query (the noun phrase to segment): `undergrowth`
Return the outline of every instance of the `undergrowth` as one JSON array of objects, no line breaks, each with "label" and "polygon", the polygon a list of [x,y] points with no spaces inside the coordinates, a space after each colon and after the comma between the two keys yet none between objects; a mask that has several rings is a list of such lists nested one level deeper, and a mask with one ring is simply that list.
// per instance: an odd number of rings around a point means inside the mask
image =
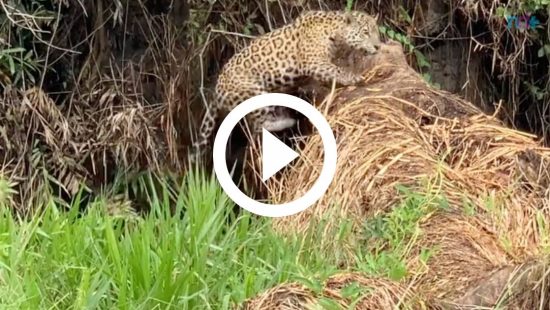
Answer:
[{"label": "undergrowth", "polygon": [[[411,271],[406,268],[404,261],[416,239],[423,233],[419,227],[421,221],[426,220],[430,215],[439,210],[444,210],[446,200],[441,197],[416,193],[405,187],[398,186],[399,191],[404,198],[402,202],[394,208],[387,214],[382,214],[369,219],[364,224],[364,246],[369,249],[363,261],[364,266],[362,269],[366,270],[371,273],[379,274],[396,281],[403,280]],[[427,248],[422,250],[420,259],[424,264],[432,256],[434,249]]]},{"label": "undergrowth", "polygon": [[[181,183],[179,187],[170,189],[169,185],[148,189],[147,196],[152,209],[148,214],[131,218],[113,215],[106,212],[107,199],[97,197],[82,213],[78,196],[68,211],[63,211],[53,198],[43,202],[40,213],[27,220],[15,219],[3,201],[0,213],[0,304],[3,309],[91,309],[95,308],[142,309],[162,308],[177,309],[228,309],[272,286],[287,281],[298,281],[315,291],[321,287],[324,279],[342,270],[341,261],[348,261],[344,269],[393,278],[399,281],[405,272],[399,260],[404,246],[416,232],[418,221],[426,215],[429,200],[411,194],[401,205],[374,225],[368,224],[373,230],[382,229],[384,242],[390,246],[384,252],[369,251],[370,247],[357,247],[358,241],[351,232],[349,220],[335,226],[336,231],[327,232],[322,222],[330,219],[330,215],[308,228],[303,234],[281,237],[272,230],[269,219],[255,217],[246,212],[235,214],[233,205],[214,180],[199,173],[191,173]],[[177,193],[175,204],[171,197],[171,192]],[[369,242],[382,244],[369,238]]]}]

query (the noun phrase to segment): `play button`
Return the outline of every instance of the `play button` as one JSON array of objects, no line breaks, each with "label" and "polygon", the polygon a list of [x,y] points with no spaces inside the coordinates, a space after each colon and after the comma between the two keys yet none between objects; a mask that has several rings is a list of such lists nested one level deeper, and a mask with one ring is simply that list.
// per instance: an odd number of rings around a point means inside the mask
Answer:
[{"label": "play button", "polygon": [[[337,161],[337,151],[335,137],[328,123],[320,112],[313,106],[300,98],[286,94],[274,93],[268,93],[249,98],[230,111],[221,124],[216,134],[213,149],[213,161],[215,174],[226,195],[242,208],[260,216],[277,217],[289,216],[300,212],[311,206],[326,192],[335,174]],[[318,131],[321,137],[324,149],[323,164],[319,177],[304,195],[292,201],[279,204],[270,204],[254,200],[241,191],[234,182],[228,169],[226,159],[226,149],[230,134],[239,121],[252,111],[269,106],[280,106],[296,110],[309,119]],[[262,133],[262,178],[264,182],[287,165],[299,155],[279,140],[268,131],[263,128]],[[301,191],[305,189],[295,189]]]},{"label": "play button", "polygon": [[278,139],[266,129],[262,128],[262,180],[264,182],[300,155]]}]

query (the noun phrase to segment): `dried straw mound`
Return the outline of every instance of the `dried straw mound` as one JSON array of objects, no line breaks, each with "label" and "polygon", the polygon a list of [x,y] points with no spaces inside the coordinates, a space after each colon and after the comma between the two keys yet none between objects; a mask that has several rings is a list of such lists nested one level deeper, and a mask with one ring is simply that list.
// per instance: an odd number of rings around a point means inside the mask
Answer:
[{"label": "dried straw mound", "polygon": [[[522,264],[493,269],[485,276],[475,275],[479,280],[464,294],[449,302],[440,297],[426,295],[413,284],[399,283],[380,278],[374,278],[355,273],[345,273],[332,276],[324,284],[321,290],[314,290],[298,283],[285,283],[270,289],[236,307],[242,310],[258,310],[269,309],[286,310],[323,309],[329,305],[336,306],[340,309],[356,309],[360,310],[383,309],[473,309],[503,307],[507,309],[546,309],[549,305],[547,295],[550,288],[549,280],[548,264],[540,261],[532,261]],[[479,270],[476,266],[472,264],[473,269]]]},{"label": "dried straw mound", "polygon": [[[408,269],[416,271],[414,277],[410,277],[410,284],[419,292],[431,300],[447,303],[493,307],[499,305],[506,305],[513,308],[533,301],[537,302],[548,293],[546,272],[548,260],[542,256],[542,248],[546,246],[547,233],[543,229],[547,222],[548,215],[538,211],[536,205],[529,205],[529,200],[521,201],[515,200],[514,203],[499,206],[500,210],[472,215],[467,215],[454,211],[436,214],[425,220],[421,226],[422,233],[406,258]],[[425,263],[421,263],[420,257],[422,249],[435,249],[433,256]],[[537,223],[537,217],[546,219]],[[530,309],[531,307],[518,307],[518,309]],[[544,303],[549,302],[543,298]]]},{"label": "dried straw mound", "polygon": [[[316,205],[295,216],[277,220],[275,225],[283,230],[300,230],[315,215],[323,214],[337,201],[343,215],[361,220],[374,213],[387,210],[399,201],[395,185],[404,184],[422,191],[427,180],[438,185],[437,190],[445,194],[451,205],[460,207],[466,198],[483,210],[486,196],[495,193],[509,207],[519,202],[513,197],[520,197],[523,203],[522,210],[527,210],[525,202],[536,210],[545,198],[540,189],[544,189],[548,178],[545,168],[550,154],[550,149],[544,148],[530,135],[506,128],[495,118],[483,114],[472,105],[448,93],[435,91],[429,88],[414,71],[407,66],[400,47],[388,44],[378,56],[367,61],[378,64],[368,71],[364,86],[338,90],[333,99],[325,100],[318,108],[323,111],[337,139],[339,160],[336,174],[329,190]],[[317,178],[322,163],[323,149],[319,135],[308,136],[300,153],[302,158],[293,167],[286,170],[279,179],[269,184],[270,198],[276,203],[294,200],[313,185]],[[527,216],[518,218],[506,218],[508,225],[507,230]],[[524,225],[515,229],[528,230]]]},{"label": "dried straw mound", "polygon": [[[546,282],[536,282],[547,277],[544,271],[548,261],[540,257],[547,244],[547,226],[550,221],[548,194],[549,177],[547,168],[550,152],[530,135],[507,128],[493,116],[486,115],[468,103],[448,93],[433,90],[406,64],[400,46],[387,44],[378,55],[362,62],[366,69],[364,85],[338,90],[319,105],[336,135],[339,155],[336,174],[330,188],[320,200],[310,208],[294,216],[275,220],[274,227],[283,234],[304,231],[310,223],[321,218],[323,214],[331,214],[333,221],[327,225],[337,225],[339,217],[355,220],[357,231],[361,224],[375,215],[388,212],[402,199],[395,186],[399,184],[429,195],[445,196],[448,207],[429,215],[420,225],[421,231],[404,258],[409,273],[403,281],[433,304],[473,304],[492,307],[500,303],[514,308],[539,302],[547,291]],[[268,185],[269,196],[276,203],[291,201],[301,196],[317,179],[323,159],[322,143],[319,135],[312,135],[302,140],[301,159]],[[436,250],[426,263],[419,258],[422,249]],[[518,276],[516,271],[530,269]],[[347,55],[348,59],[357,59],[355,55]],[[502,301],[503,296],[511,297],[508,301]]]},{"label": "dried straw mound", "polygon": [[301,309],[320,309],[319,307],[328,303],[336,305],[342,309],[418,309],[426,306],[421,299],[409,289],[388,280],[375,278],[370,278],[354,273],[334,275],[328,279],[321,290],[316,292],[298,283],[292,283],[279,285],[244,303],[239,309],[248,310],[278,309],[282,310]]}]

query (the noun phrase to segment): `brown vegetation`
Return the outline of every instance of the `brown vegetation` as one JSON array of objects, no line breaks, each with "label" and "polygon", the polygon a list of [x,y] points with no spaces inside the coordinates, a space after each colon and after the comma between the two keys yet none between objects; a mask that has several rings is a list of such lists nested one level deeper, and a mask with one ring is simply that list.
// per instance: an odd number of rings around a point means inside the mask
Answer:
[{"label": "brown vegetation", "polygon": [[[496,305],[503,296],[512,308],[548,307],[546,262],[543,249],[547,247],[548,199],[548,150],[530,135],[506,128],[496,117],[482,114],[478,108],[454,95],[431,88],[406,64],[414,63],[415,55],[390,44],[376,57],[365,59],[365,83],[360,86],[334,90],[320,105],[338,138],[340,162],[332,187],[318,204],[296,216],[275,221],[275,227],[283,234],[297,231],[338,205],[338,216],[355,220],[355,230],[362,221],[390,211],[401,198],[395,187],[399,183],[429,195],[445,195],[449,209],[429,214],[420,225],[422,233],[412,242],[405,258],[410,273],[401,283],[349,272],[330,278],[319,292],[294,283],[280,285],[249,301],[245,307],[253,309],[299,309],[328,297],[344,307],[352,303],[339,289],[352,281],[373,290],[356,305],[361,309],[386,309],[397,305],[414,308],[459,304]],[[342,9],[342,1],[99,1],[51,1],[52,22],[38,22],[29,14],[11,14],[9,30],[2,29],[1,46],[17,43],[18,37],[13,28],[24,28],[33,40],[29,43],[46,70],[15,85],[17,79],[0,70],[3,91],[0,103],[0,181],[7,179],[17,193],[11,202],[19,211],[31,211],[35,200],[53,187],[71,198],[83,184],[96,193],[120,175],[143,170],[184,172],[187,147],[220,66],[252,36],[280,26],[306,9]],[[465,39],[458,44],[479,66],[472,80],[488,89],[472,89],[480,104],[492,109],[493,99],[501,95],[507,102],[499,112],[513,124],[518,112],[527,111],[525,123],[542,135],[547,135],[547,92],[540,101],[544,104],[526,107],[521,98],[532,96],[525,85],[525,76],[544,75],[536,84],[547,88],[548,59],[527,59],[537,53],[525,42],[536,42],[532,33],[511,33],[496,12],[498,1],[478,1],[448,1],[442,8],[434,1],[362,1],[354,7],[381,16],[380,21],[412,38],[417,46],[430,46],[436,41]],[[291,200],[316,179],[322,152],[319,137],[313,135],[302,141],[302,160],[265,189],[275,203]],[[419,257],[427,246],[440,249],[426,263]],[[353,64],[363,60],[350,53],[339,59]],[[500,84],[501,94],[489,89],[492,84]],[[3,13],[13,13],[13,8],[2,7]],[[404,17],[403,10],[412,14],[411,19]]]},{"label": "brown vegetation", "polygon": [[[51,186],[69,198],[83,185],[96,192],[112,183],[116,176],[147,169],[158,172],[167,169],[180,172],[185,170],[187,147],[206,103],[210,100],[210,89],[220,68],[233,53],[245,44],[248,38],[280,26],[307,9],[343,9],[342,1],[169,1],[163,0],[103,1],[54,1],[38,6],[15,7],[8,5],[2,7],[2,13],[9,17],[1,27],[0,43],[3,48],[18,47],[24,37],[27,50],[32,50],[37,70],[13,74],[0,65],[1,84],[4,89],[0,103],[2,176],[10,181],[18,193],[15,204],[19,210],[27,210],[32,204],[28,199]],[[532,68],[523,61],[529,54],[525,42],[535,42],[534,34],[510,32],[496,14],[497,6],[493,1],[481,1],[474,4],[452,1],[446,5],[437,1],[417,2],[353,1],[353,8],[379,15],[380,23],[404,34],[421,49],[426,46],[436,45],[450,38],[470,38],[458,48],[468,50],[468,65],[484,63],[491,64],[491,68],[476,67],[480,74],[471,72],[465,95],[487,108],[492,107],[487,76],[495,75],[514,76],[506,102],[502,115],[512,120],[519,109],[522,86],[521,74]],[[544,109],[529,114],[527,118],[543,134],[545,130]],[[491,30],[472,37],[481,21]],[[415,53],[407,51],[407,63],[417,64]]]},{"label": "brown vegetation", "polygon": [[[498,304],[523,309],[547,305],[547,293],[544,252],[547,236],[545,223],[550,220],[548,209],[548,164],[550,149],[544,147],[530,135],[507,128],[493,116],[486,115],[469,103],[447,92],[433,90],[407,65],[400,45],[388,44],[376,55],[364,59],[365,81],[361,86],[337,89],[333,98],[323,101],[318,108],[324,113],[335,134],[339,148],[337,172],[329,190],[314,206],[294,216],[275,220],[274,227],[283,235],[305,230],[312,221],[318,221],[325,214],[331,214],[331,221],[327,222],[326,233],[334,233],[330,226],[339,225],[337,218],[353,220],[355,234],[362,234],[361,225],[370,218],[392,211],[401,198],[396,186],[402,185],[428,196],[440,195],[445,197],[445,209],[430,211],[419,225],[420,233],[411,241],[404,259],[410,272],[404,280],[381,287],[360,302],[355,309],[387,309],[404,303],[403,307],[421,308],[415,300],[420,299],[429,307],[473,304],[491,308]],[[269,197],[276,203],[290,201],[303,194],[317,179],[323,156],[322,142],[316,134],[305,138],[300,160],[268,186]],[[250,301],[254,309],[270,309],[274,305],[280,305],[279,309],[305,308],[305,304],[313,304],[328,296],[342,305],[349,305],[349,301],[337,294],[329,294],[332,285],[330,279],[322,293],[312,293],[295,284],[282,285]],[[437,249],[427,262],[422,259],[422,252],[427,249]],[[363,275],[358,282],[365,286],[376,280]]]}]

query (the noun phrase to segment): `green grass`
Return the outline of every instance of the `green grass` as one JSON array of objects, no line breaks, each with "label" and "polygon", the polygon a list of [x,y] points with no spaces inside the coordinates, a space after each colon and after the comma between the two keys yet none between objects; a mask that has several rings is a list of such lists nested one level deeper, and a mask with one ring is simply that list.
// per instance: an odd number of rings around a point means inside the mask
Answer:
[{"label": "green grass", "polygon": [[[152,212],[142,217],[127,219],[103,213],[105,201],[98,200],[84,213],[78,212],[78,202],[66,213],[52,199],[44,204],[42,214],[25,221],[15,220],[5,206],[0,209],[0,309],[227,309],[264,290],[284,281],[298,281],[315,290],[319,289],[323,280],[340,270],[336,267],[345,261],[349,269],[401,279],[407,271],[399,261],[408,240],[417,233],[417,223],[426,213],[424,208],[414,208],[423,204],[424,200],[407,200],[380,222],[386,233],[382,238],[386,240],[393,252],[375,251],[370,246],[358,246],[372,240],[373,236],[368,233],[359,236],[352,234],[349,221],[343,221],[330,232],[331,238],[323,238],[330,215],[312,225],[305,233],[283,238],[272,231],[269,219],[254,217],[247,213],[235,217],[234,206],[218,186],[216,181],[197,173],[188,176],[180,188],[172,191],[166,186],[149,194]],[[176,192],[174,212],[169,212],[171,191]],[[399,266],[397,270],[387,268],[391,265]]]}]

